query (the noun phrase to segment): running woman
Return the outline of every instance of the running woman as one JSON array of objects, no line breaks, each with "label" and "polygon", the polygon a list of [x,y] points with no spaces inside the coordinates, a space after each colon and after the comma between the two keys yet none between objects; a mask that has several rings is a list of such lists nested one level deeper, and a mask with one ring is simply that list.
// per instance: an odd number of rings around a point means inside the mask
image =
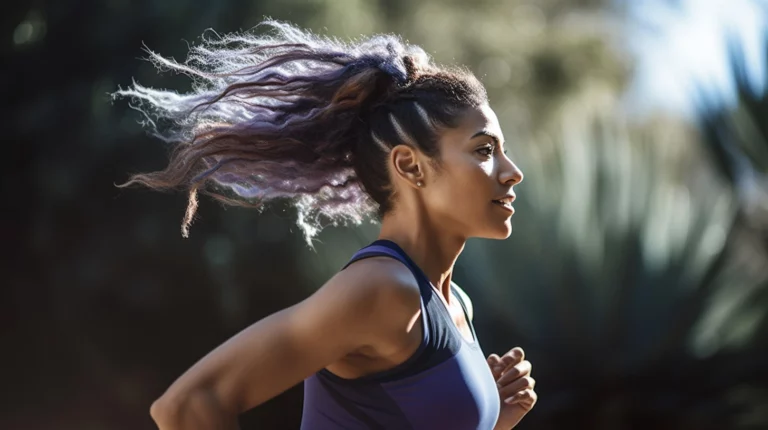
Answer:
[{"label": "running woman", "polygon": [[491,430],[513,428],[537,401],[530,365],[520,348],[485,357],[472,324],[473,308],[469,297],[452,280],[454,264],[470,237],[505,239],[510,235],[515,187],[524,175],[505,154],[503,133],[482,85],[466,68],[437,66],[423,50],[389,34],[347,42],[316,35],[292,25],[269,20],[261,24],[274,30],[267,35],[244,33],[204,38],[183,64],[150,52],[150,58],[161,68],[185,73],[194,78],[194,89],[186,94],[134,85],[114,95],[131,99],[160,137],[176,144],[167,167],[161,171],[135,175],[124,185],[139,184],[162,190],[183,188],[189,192],[189,205],[181,229],[186,236],[197,206],[198,192],[230,204],[259,207],[277,199],[287,199],[297,207],[298,223],[309,241],[317,233],[321,221],[358,223],[368,216],[377,216],[381,223],[379,238],[353,255],[348,264],[307,299],[254,323],[206,355],[178,378],[149,410],[160,430],[235,429],[239,413],[261,404],[303,381],[305,387],[301,429]]}]

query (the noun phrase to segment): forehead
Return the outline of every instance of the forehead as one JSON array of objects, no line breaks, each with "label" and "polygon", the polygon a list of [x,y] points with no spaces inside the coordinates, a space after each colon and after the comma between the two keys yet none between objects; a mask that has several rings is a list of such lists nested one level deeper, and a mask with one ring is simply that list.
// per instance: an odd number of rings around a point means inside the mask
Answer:
[{"label": "forehead", "polygon": [[469,108],[465,111],[460,119],[457,127],[446,131],[443,137],[449,140],[460,140],[467,141],[478,132],[484,131],[497,136],[503,141],[503,136],[498,119],[494,111],[486,103],[480,106]]}]

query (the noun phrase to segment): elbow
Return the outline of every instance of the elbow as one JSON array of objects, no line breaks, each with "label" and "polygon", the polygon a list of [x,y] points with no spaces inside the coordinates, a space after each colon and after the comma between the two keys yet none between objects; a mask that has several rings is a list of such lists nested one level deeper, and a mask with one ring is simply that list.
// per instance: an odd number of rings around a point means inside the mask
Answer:
[{"label": "elbow", "polygon": [[157,425],[159,429],[174,428],[173,422],[178,420],[178,415],[180,408],[180,402],[176,399],[171,398],[167,395],[163,395],[152,403],[150,410],[150,416]]},{"label": "elbow", "polygon": [[153,402],[150,408],[150,415],[160,430],[174,430],[189,427],[190,422],[216,423],[212,426],[218,428],[227,427],[236,420],[237,414],[232,414],[224,409],[214,394],[202,388],[189,391],[169,391]]},{"label": "elbow", "polygon": [[150,408],[150,415],[160,430],[173,430],[181,428],[187,419],[186,415],[196,410],[195,399],[198,396],[196,391],[185,391],[169,389],[160,397],[153,402]]}]

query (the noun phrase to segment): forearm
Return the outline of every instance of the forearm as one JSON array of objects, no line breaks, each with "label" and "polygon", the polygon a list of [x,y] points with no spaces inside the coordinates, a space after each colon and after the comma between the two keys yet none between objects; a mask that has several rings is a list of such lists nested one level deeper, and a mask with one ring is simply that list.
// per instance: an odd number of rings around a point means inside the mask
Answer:
[{"label": "forearm", "polygon": [[160,430],[239,430],[238,419],[238,414],[224,410],[212,393],[204,390],[198,390],[187,395],[183,398],[170,401],[160,399],[151,406],[150,414]]},{"label": "forearm", "polygon": [[501,422],[497,422],[493,429],[494,430],[509,430],[513,428],[515,426],[512,426],[505,424]]},{"label": "forearm", "polygon": [[515,428],[520,422],[522,417],[519,413],[515,413],[509,409],[505,408],[506,404],[502,403],[502,409],[493,430],[510,430]]},{"label": "forearm", "polygon": [[278,326],[289,316],[285,310],[265,318],[239,333],[197,362],[171,385],[168,389],[152,406],[150,413],[160,430],[236,430],[238,415],[276,396],[300,382],[320,365],[312,365],[303,351],[295,346],[291,330],[279,330]]}]

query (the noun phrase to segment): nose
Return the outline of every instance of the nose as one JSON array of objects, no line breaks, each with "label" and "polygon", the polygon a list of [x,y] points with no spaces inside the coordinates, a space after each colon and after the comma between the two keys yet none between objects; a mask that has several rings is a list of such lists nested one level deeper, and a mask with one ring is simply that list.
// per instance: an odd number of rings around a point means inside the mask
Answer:
[{"label": "nose", "polygon": [[523,173],[508,157],[504,156],[504,161],[502,162],[500,176],[499,178],[501,183],[507,186],[513,186],[518,184],[523,181],[524,176]]}]

